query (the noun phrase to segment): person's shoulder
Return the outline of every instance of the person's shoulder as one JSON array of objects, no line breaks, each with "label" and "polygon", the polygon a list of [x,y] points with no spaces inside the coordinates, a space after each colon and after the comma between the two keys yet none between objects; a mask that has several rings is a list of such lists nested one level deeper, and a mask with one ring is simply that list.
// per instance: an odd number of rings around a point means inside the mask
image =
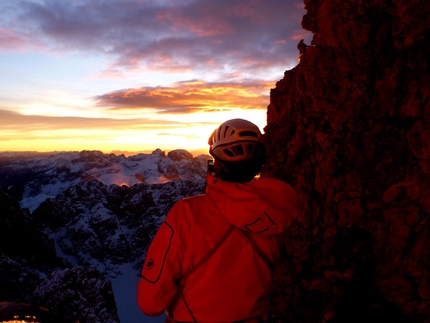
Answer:
[{"label": "person's shoulder", "polygon": [[174,204],[166,218],[166,221],[173,227],[177,230],[187,230],[189,231],[191,227],[196,220],[196,216],[202,214],[205,208],[208,203],[205,194],[201,194],[203,195],[198,195],[181,199]]},{"label": "person's shoulder", "polygon": [[206,194],[200,194],[202,195],[197,195],[189,197],[184,198],[177,201],[172,207],[170,213],[184,213],[189,214],[191,210],[196,208],[200,205],[205,205],[207,202],[206,198],[207,200]]},{"label": "person's shoulder", "polygon": [[191,197],[186,197],[177,202],[177,203],[184,204],[192,205],[194,204],[205,203],[205,202],[207,198],[207,194],[198,194],[200,195],[189,196]]}]

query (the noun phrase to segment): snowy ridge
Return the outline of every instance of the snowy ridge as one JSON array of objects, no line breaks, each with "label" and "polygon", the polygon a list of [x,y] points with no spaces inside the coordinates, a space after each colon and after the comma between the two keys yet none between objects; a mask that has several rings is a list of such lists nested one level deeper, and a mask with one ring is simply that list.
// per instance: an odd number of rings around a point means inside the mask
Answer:
[{"label": "snowy ridge", "polygon": [[[36,240],[29,253],[27,242],[23,242],[12,252],[5,243],[0,248],[0,274],[8,279],[0,282],[17,291],[10,295],[4,288],[0,295],[0,301],[22,301],[41,304],[80,320],[81,323],[116,322],[134,323],[143,322],[162,322],[164,317],[152,318],[145,317],[138,308],[135,299],[137,279],[150,241],[172,205],[182,198],[203,193],[206,185],[206,163],[209,156],[202,155],[194,158],[185,150],[170,151],[167,155],[159,149],[149,154],[141,154],[129,157],[104,154],[97,151],[67,152],[50,154],[28,153],[0,153],[0,203],[5,213],[0,234],[14,236],[21,233],[24,227]],[[33,264],[28,262],[28,255],[34,255],[39,250]],[[11,277],[11,263],[17,268]]]},{"label": "snowy ridge", "polygon": [[0,185],[9,189],[14,197],[20,200],[21,207],[28,208],[32,213],[45,199],[54,197],[60,192],[69,187],[91,178],[95,178],[107,185],[113,184],[131,186],[140,183],[156,184],[168,182],[175,179],[194,180],[204,179],[206,170],[206,163],[210,156],[201,155],[194,158],[187,150],[178,150],[170,151],[167,155],[158,148],[150,154],[141,154],[127,157],[123,155],[105,154],[99,151],[65,152],[55,153],[14,153],[8,152],[0,153]]}]

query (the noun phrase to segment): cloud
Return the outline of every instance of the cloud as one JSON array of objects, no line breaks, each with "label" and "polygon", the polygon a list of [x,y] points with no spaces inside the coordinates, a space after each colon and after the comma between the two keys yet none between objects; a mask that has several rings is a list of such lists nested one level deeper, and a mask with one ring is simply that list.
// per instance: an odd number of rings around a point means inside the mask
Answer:
[{"label": "cloud", "polygon": [[202,137],[195,135],[191,133],[192,134],[181,134],[169,133],[163,132],[156,135],[160,136],[164,136],[172,138],[173,137],[182,137],[187,139],[198,138],[198,139]]},{"label": "cloud", "polygon": [[95,97],[98,106],[107,107],[113,110],[128,109],[152,109],[159,113],[191,113],[203,111],[213,111],[238,108],[243,109],[265,109],[269,102],[269,97],[267,93],[269,88],[275,85],[270,82],[259,81],[235,83],[206,82],[199,80],[179,82],[170,87],[144,87],[133,89],[120,90]]},{"label": "cloud", "polygon": [[[280,68],[297,63],[298,50],[297,45],[301,19],[305,12],[301,0],[240,0],[172,1],[168,2],[152,1],[129,1],[109,0],[103,1],[83,0],[77,1],[46,0],[42,1],[17,1],[9,5],[8,19],[0,22],[4,35],[30,35],[41,43],[45,43],[49,50],[97,52],[107,56],[111,61],[110,67],[125,68],[144,67],[172,72],[195,71],[204,69],[233,71],[242,69],[265,70],[269,66]],[[21,48],[19,38],[10,38],[6,45]]]},{"label": "cloud", "polygon": [[[0,127],[4,133],[8,132],[21,133],[43,131],[51,131],[68,129],[83,130],[104,130],[125,129],[146,130],[151,129],[156,130],[160,128],[160,125],[166,126],[171,125],[180,125],[180,122],[162,120],[144,119],[122,119],[100,118],[66,117],[40,116],[36,115],[22,115],[22,114],[7,110],[0,110]],[[0,138],[3,140],[7,140],[7,136],[6,138]]]},{"label": "cloud", "polygon": [[4,29],[5,28],[0,28],[0,45],[3,50],[6,50],[21,49],[25,47],[25,43],[24,39],[23,39],[12,30]]},{"label": "cloud", "polygon": [[66,151],[87,149],[92,150],[96,149],[108,152],[113,150],[132,151],[148,150],[152,151],[157,148],[168,149],[191,149],[190,151],[206,146],[207,139],[211,129],[215,128],[219,121],[211,120],[189,120],[185,123],[177,120],[158,120],[142,118],[124,119],[71,117],[58,117],[34,115],[24,115],[7,110],[0,110],[0,151],[27,151],[31,150],[40,151]]}]

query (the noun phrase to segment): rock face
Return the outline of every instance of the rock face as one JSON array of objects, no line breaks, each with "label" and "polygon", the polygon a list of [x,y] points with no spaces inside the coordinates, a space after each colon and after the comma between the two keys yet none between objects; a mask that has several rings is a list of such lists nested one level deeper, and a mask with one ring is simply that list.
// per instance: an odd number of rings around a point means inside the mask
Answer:
[{"label": "rock face", "polygon": [[203,193],[205,189],[206,183],[203,179],[197,181],[175,180],[164,184],[137,184],[130,187],[112,184],[108,186],[96,179],[90,179],[59,193],[55,198],[46,200],[33,212],[33,216],[36,221],[44,224],[45,230],[55,236],[56,249],[79,265],[92,265],[102,272],[110,277],[115,277],[118,265],[129,263],[137,263],[137,268],[141,267],[144,257],[144,253],[152,239],[155,232],[174,203],[182,198]]},{"label": "rock face", "polygon": [[21,302],[40,305],[81,322],[104,322],[114,323],[119,321],[117,310],[110,281],[95,268],[90,266],[72,266],[71,264],[57,256],[54,243],[42,229],[38,222],[33,219],[27,210],[21,210],[18,202],[13,200],[7,193],[0,189],[0,211],[0,300],[10,302]]},{"label": "rock face", "polygon": [[75,267],[54,271],[40,283],[30,299],[31,303],[42,304],[49,304],[49,308],[54,308],[57,312],[64,313],[80,322],[98,322],[115,323],[120,322],[117,314],[117,310],[113,293],[111,282],[99,272],[96,268],[89,266],[75,266]]},{"label": "rock face", "polygon": [[345,0],[304,0],[307,12],[302,21],[303,28],[315,33],[311,45],[299,44],[300,64],[287,72],[272,91],[265,134],[269,147],[268,174],[279,177],[292,184],[298,194],[300,209],[299,219],[285,236],[287,250],[283,268],[279,269],[276,309],[292,322],[430,322],[430,62],[430,2],[426,0],[361,1]]}]

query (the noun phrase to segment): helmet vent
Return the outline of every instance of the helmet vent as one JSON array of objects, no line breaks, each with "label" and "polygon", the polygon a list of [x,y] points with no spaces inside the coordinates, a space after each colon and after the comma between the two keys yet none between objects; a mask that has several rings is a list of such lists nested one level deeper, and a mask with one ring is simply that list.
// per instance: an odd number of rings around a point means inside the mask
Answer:
[{"label": "helmet vent", "polygon": [[231,157],[235,157],[233,152],[229,149],[224,149],[223,151],[227,156]]},{"label": "helmet vent", "polygon": [[253,155],[256,156],[260,155],[262,152],[262,147],[260,145],[256,145],[254,150]]},{"label": "helmet vent", "polygon": [[252,131],[241,131],[243,132],[239,132],[238,135],[241,137],[248,136],[258,138],[258,134]]},{"label": "helmet vent", "polygon": [[232,147],[231,148],[231,149],[236,156],[241,156],[245,155],[244,150],[242,144],[238,144],[240,145],[236,145]]},{"label": "helmet vent", "polygon": [[224,137],[226,137],[227,132],[229,128],[229,126],[226,126],[224,130],[223,138]]},{"label": "helmet vent", "polygon": [[253,145],[249,144],[247,146],[247,152],[248,154],[252,154],[253,149]]}]

